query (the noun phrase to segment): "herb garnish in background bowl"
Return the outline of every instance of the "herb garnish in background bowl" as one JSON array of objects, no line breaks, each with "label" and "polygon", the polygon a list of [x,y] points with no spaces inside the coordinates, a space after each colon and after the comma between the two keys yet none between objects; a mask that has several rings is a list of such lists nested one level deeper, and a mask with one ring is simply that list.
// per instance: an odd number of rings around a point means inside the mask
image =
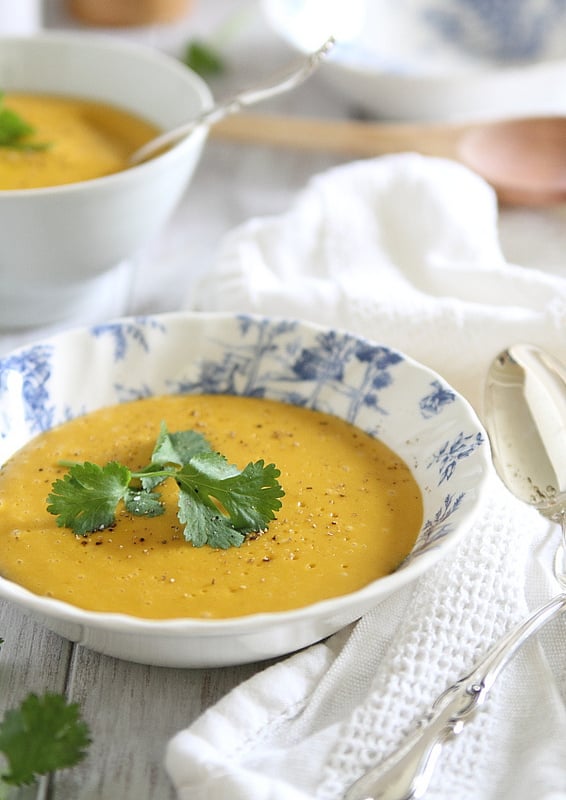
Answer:
[{"label": "herb garnish in background bowl", "polygon": [[27,122],[15,111],[4,105],[4,93],[0,90],[0,147],[28,151],[44,151],[51,145],[45,142],[38,142],[30,141],[30,137],[35,133],[35,128]]}]

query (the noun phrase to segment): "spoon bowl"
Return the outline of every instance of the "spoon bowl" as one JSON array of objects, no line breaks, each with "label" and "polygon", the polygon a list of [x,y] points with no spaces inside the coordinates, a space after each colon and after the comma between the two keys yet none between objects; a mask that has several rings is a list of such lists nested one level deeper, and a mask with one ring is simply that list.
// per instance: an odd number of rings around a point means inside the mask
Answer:
[{"label": "spoon bowl", "polygon": [[490,440],[494,465],[500,478],[517,498],[533,506],[543,515],[561,526],[562,540],[556,552],[553,566],[555,576],[563,591],[566,591],[566,366],[550,354],[533,345],[516,344],[499,354],[492,364],[488,373],[485,398],[486,427]]},{"label": "spoon bowl", "polygon": [[532,345],[517,344],[500,353],[491,365],[487,378],[485,404],[486,426],[491,443],[494,465],[501,479],[517,498],[531,505],[553,521],[561,522],[566,506],[566,367],[551,355]]},{"label": "spoon bowl", "polygon": [[348,156],[369,157],[390,153],[413,151],[424,155],[454,159],[476,172],[494,188],[502,204],[526,206],[547,206],[566,202],[566,117],[536,117],[468,123],[390,123],[290,118],[243,114],[220,121],[210,132],[213,138],[252,144],[334,152]]}]

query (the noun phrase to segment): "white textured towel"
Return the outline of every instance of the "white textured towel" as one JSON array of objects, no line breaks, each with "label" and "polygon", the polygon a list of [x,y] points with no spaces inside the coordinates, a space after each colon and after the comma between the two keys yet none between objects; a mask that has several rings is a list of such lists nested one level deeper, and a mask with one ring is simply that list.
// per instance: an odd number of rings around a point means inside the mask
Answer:
[{"label": "white textured towel", "polygon": [[[191,297],[191,305],[208,310],[229,310],[293,316],[346,328],[403,351],[440,372],[481,411],[482,388],[489,362],[500,349],[516,341],[530,341],[566,358],[566,280],[504,262],[497,238],[497,204],[488,185],[456,163],[405,154],[349,164],[314,178],[284,216],[251,220],[225,238],[216,266]],[[338,800],[355,778],[395,749],[446,686],[468,671],[502,633],[557,590],[549,567],[559,534],[534,511],[515,499],[495,479],[481,515],[458,550],[418,582],[386,600],[357,623],[327,640],[281,661],[242,684],[169,743],[166,764],[181,800]],[[443,753],[427,797],[445,800],[556,800],[566,798],[566,615],[545,628],[507,667],[485,706]]]}]

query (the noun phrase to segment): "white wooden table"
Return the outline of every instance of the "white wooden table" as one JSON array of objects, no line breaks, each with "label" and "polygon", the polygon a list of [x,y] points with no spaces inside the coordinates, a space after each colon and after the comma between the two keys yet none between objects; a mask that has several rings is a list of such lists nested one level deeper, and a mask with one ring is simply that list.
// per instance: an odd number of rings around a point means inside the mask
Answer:
[{"label": "white wooden table", "polygon": [[[94,739],[87,758],[78,766],[21,793],[21,797],[59,800],[173,800],[175,794],[162,764],[166,741],[229,690],[264,666],[259,664],[219,669],[169,669],[132,664],[103,656],[54,635],[10,605],[0,605],[0,636],[6,640],[0,652],[0,713],[18,703],[29,692],[58,691],[79,702]],[[129,267],[133,278],[129,296],[121,309],[102,307],[93,311],[101,318],[113,313],[145,313],[177,309],[190,294],[192,282],[212,263],[221,236],[250,217],[284,212],[310,177],[344,160],[325,154],[273,151],[210,141],[189,190],[166,232]],[[191,14],[172,28],[113,32],[177,53],[190,35],[209,35],[220,21],[239,7],[252,11],[227,49],[229,72],[210,83],[216,97],[221,97],[286,63],[293,55],[267,28],[251,2],[242,0],[197,0]],[[560,208],[545,211],[507,210],[501,213],[500,228],[503,247],[509,261],[566,275],[566,209]],[[333,93],[319,75],[291,94],[270,102],[264,110],[287,113],[348,118],[358,112]],[[45,334],[42,330],[0,333],[0,353]],[[46,0],[46,27],[74,27],[57,0]],[[82,322],[75,319],[59,328]]]}]

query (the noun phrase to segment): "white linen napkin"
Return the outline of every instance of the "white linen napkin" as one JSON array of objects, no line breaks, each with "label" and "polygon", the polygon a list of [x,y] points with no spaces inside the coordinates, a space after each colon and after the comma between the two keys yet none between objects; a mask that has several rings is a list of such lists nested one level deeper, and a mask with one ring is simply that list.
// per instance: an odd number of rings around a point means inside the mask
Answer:
[{"label": "white linen napkin", "polygon": [[[455,162],[404,154],[348,164],[313,178],[285,215],[246,222],[224,240],[216,265],[187,302],[193,307],[298,317],[345,328],[401,350],[440,372],[480,410],[486,367],[498,350],[516,341],[530,341],[566,358],[566,280],[505,263],[497,238],[497,203],[488,185]],[[271,665],[237,688],[168,743],[166,765],[181,800],[337,800],[358,776],[396,749],[444,688],[467,672],[505,630],[558,590],[549,567],[559,532],[536,512],[518,501],[494,477],[484,509],[458,550],[417,582],[387,599],[362,619],[325,641]],[[566,797],[566,618],[548,625],[506,668],[485,706],[443,753],[426,797],[442,800],[552,800]]]}]

